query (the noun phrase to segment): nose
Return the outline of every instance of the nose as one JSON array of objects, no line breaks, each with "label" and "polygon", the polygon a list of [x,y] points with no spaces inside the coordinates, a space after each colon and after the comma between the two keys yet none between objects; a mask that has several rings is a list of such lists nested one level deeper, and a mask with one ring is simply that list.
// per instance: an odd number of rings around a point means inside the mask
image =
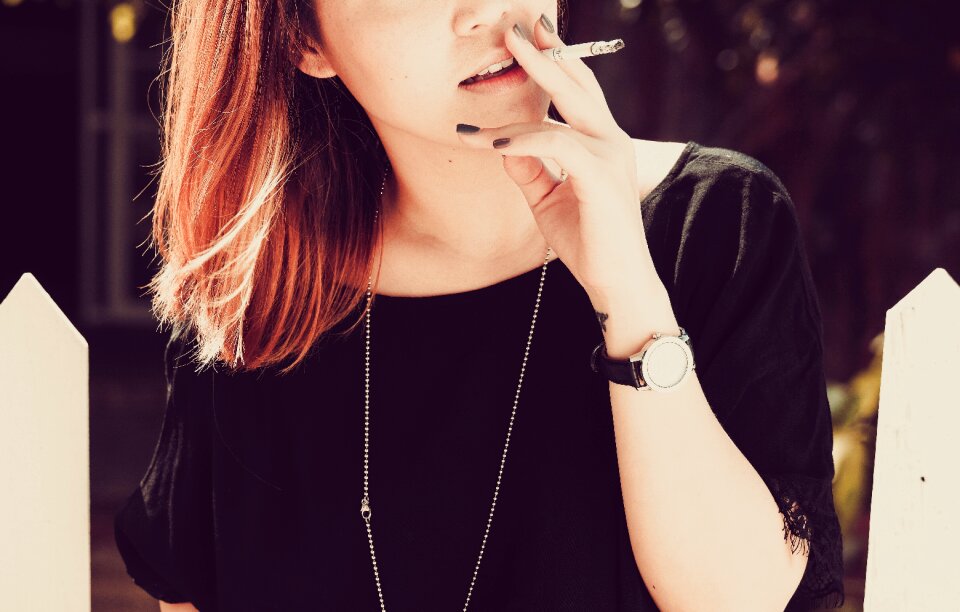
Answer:
[{"label": "nose", "polygon": [[519,2],[508,0],[466,0],[458,7],[454,22],[454,30],[460,36],[474,36],[481,30],[499,30],[505,32],[505,28],[510,27],[513,22],[510,17],[519,15],[519,11],[516,6]]}]

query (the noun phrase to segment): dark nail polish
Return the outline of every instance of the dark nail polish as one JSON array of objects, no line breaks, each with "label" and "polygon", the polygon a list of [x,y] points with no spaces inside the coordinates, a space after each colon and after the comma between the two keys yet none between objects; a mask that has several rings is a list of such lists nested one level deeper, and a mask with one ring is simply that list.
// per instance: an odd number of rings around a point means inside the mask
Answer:
[{"label": "dark nail polish", "polygon": [[493,141],[493,147],[498,149],[503,148],[509,145],[512,139],[508,138],[500,138]]},{"label": "dark nail polish", "polygon": [[542,14],[540,18],[541,23],[547,31],[551,33],[555,33],[555,28],[553,24],[546,14]]},{"label": "dark nail polish", "polygon": [[515,24],[513,27],[514,32],[521,38],[527,41],[527,42],[531,42],[531,38],[528,36],[524,30],[519,24]]},{"label": "dark nail polish", "polygon": [[468,124],[464,124],[460,123],[462,124],[457,124],[456,130],[458,133],[469,134],[475,133],[481,130],[479,127]]}]

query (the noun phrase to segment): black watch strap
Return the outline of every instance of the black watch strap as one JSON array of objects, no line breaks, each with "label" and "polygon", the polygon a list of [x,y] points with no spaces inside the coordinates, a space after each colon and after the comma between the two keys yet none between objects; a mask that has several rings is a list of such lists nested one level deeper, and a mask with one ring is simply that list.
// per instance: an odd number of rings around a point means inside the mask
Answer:
[{"label": "black watch strap", "polygon": [[[615,383],[634,387],[638,389],[649,387],[643,379],[641,372],[642,359],[632,362],[629,358],[625,360],[616,360],[610,359],[606,352],[605,342],[601,342],[591,353],[590,362],[591,368],[595,373],[599,373],[607,379]],[[684,328],[679,327],[679,336],[692,351],[691,342]],[[644,347],[645,348],[653,339],[652,337]]]},{"label": "black watch strap", "polygon": [[629,360],[613,360],[608,357],[605,348],[605,342],[601,342],[592,352],[590,358],[590,366],[593,371],[600,374],[605,378],[615,383],[641,388],[647,386],[641,377],[637,368],[640,362],[633,362]]}]

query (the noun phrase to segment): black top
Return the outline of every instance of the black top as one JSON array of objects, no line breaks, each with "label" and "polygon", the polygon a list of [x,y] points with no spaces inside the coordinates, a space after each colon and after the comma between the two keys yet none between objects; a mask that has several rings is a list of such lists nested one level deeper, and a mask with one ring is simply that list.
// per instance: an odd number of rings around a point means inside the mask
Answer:
[{"label": "black top", "polygon": [[[183,335],[172,334],[166,353],[168,401],[159,439],[143,480],[116,515],[116,542],[130,575],[149,595],[170,602],[192,601],[201,611],[380,610],[365,524],[360,514],[363,480],[364,384],[364,328],[363,323],[346,339],[322,342],[305,365],[286,377],[267,372],[235,374],[223,368],[198,372],[180,356],[188,345]],[[801,610],[819,596],[835,606],[842,597],[841,539],[832,499],[832,429],[822,364],[821,315],[793,205],[783,185],[771,171],[750,156],[690,142],[667,177],[644,199],[642,213],[651,254],[680,324],[689,332],[704,393],[727,433],[763,477],[787,519],[784,537],[813,536],[807,572],[788,610]],[[373,538],[385,603],[392,612],[462,610],[486,526],[541,275],[540,266],[523,274],[471,292],[424,297],[376,296],[371,321],[369,486],[373,510]],[[589,369],[589,353],[604,338],[587,295],[559,258],[549,263],[492,525],[469,606],[473,611],[645,611],[657,609],[638,571],[628,535],[620,487],[608,382]]]}]

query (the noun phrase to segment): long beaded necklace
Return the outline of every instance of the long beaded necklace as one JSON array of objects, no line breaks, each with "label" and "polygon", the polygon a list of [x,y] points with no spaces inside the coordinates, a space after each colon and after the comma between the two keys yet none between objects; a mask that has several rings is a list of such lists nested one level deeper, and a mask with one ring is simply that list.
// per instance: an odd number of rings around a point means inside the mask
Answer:
[{"label": "long beaded necklace", "polygon": [[[365,334],[365,395],[363,496],[361,502],[361,515],[365,523],[376,585],[382,612],[386,611],[375,554],[371,523],[372,509],[368,486],[369,482],[369,390],[371,309],[370,304],[372,297],[372,274],[368,283]],[[539,286],[513,407],[492,502],[478,558],[463,609],[466,612],[474,587],[490,529],[500,486],[524,374],[540,302],[541,295],[551,251],[549,245],[542,269]],[[380,195],[382,201],[387,174],[385,169]],[[375,213],[375,223],[379,212]],[[561,174],[561,180],[566,177]]]}]

